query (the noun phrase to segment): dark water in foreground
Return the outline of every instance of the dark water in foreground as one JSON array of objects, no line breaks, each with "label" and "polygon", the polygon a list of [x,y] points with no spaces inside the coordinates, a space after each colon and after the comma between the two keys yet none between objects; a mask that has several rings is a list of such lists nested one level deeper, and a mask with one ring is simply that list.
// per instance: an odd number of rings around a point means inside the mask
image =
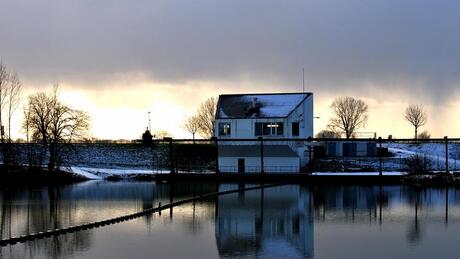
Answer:
[{"label": "dark water in foreground", "polygon": [[[280,257],[309,258],[458,258],[460,246],[460,189],[424,189],[401,186],[314,186],[288,185],[226,195],[210,200],[185,205],[156,214],[109,226],[0,248],[0,258],[218,258],[261,257],[276,258]],[[172,185],[164,184],[125,182],[89,182],[63,187],[46,187],[34,189],[0,189],[0,227],[2,239],[9,237],[114,217],[156,206],[160,202],[164,203],[196,194],[241,187],[236,184],[180,184]]]}]

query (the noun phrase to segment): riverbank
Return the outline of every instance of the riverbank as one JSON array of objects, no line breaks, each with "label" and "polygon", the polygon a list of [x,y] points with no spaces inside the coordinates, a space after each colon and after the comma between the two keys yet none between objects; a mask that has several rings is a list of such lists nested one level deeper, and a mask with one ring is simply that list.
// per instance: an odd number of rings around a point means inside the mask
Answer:
[{"label": "riverbank", "polygon": [[0,186],[4,187],[11,186],[36,185],[53,185],[68,184],[86,181],[88,179],[80,175],[60,170],[56,172],[49,172],[44,168],[33,168],[18,166],[11,168],[0,168]]}]

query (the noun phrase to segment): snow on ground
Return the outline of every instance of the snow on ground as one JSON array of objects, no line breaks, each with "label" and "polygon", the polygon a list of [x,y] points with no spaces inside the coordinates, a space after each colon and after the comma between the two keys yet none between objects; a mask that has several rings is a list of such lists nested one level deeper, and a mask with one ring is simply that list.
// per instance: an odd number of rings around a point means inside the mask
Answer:
[{"label": "snow on ground", "polygon": [[[313,175],[330,176],[379,176],[379,172],[315,172],[311,174]],[[392,176],[396,175],[396,176],[405,174],[403,173],[405,172],[393,171],[385,171],[381,173],[386,176]]]},{"label": "snow on ground", "polygon": [[[405,158],[418,154],[425,156],[430,159],[432,168],[436,170],[444,170],[446,158],[445,157],[445,143],[424,143],[418,144],[396,143],[389,143],[385,145],[391,153],[392,152],[396,157]],[[457,143],[452,143],[448,145],[448,149],[449,157],[448,155],[449,169],[452,170],[457,170],[460,166],[460,145]]]},{"label": "snow on ground", "polygon": [[[150,169],[151,170],[145,169],[123,169],[103,168],[81,167],[75,166],[71,166],[68,171],[82,176],[92,180],[103,179],[113,176],[117,176],[123,178],[128,178],[132,176],[147,175],[153,175],[154,171]],[[155,170],[155,174],[156,173],[169,173],[169,170]]]}]

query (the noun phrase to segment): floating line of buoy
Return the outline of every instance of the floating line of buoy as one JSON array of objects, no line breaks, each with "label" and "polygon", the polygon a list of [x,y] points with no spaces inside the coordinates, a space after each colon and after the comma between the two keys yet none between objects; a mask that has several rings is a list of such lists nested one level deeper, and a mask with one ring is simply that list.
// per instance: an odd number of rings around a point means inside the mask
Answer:
[{"label": "floating line of buoy", "polygon": [[13,245],[17,243],[21,243],[38,239],[48,238],[52,236],[57,236],[90,229],[97,228],[138,218],[150,214],[157,212],[161,215],[161,211],[167,209],[188,203],[207,198],[233,193],[277,186],[281,185],[283,184],[271,184],[269,185],[260,185],[252,187],[234,189],[220,192],[215,192],[196,196],[178,201],[163,205],[162,206],[160,201],[158,207],[154,207],[138,212],[122,216],[90,223],[87,223],[75,226],[71,226],[62,228],[24,235],[17,237],[11,237],[7,239],[0,240],[0,246]]}]

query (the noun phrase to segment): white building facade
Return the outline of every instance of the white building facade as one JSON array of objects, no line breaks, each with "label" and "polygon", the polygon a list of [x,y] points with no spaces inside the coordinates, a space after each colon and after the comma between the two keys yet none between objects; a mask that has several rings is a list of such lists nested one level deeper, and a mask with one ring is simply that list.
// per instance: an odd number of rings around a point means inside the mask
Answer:
[{"label": "white building facade", "polygon": [[[303,141],[270,141],[270,139],[305,139],[313,136],[313,93],[277,93],[275,94],[242,94],[220,95],[217,107],[215,129],[215,135],[218,140],[225,140],[240,139],[233,141],[219,141],[219,171],[224,172],[260,172],[263,164],[263,171],[267,173],[288,173],[299,172],[302,167],[308,164],[311,154],[309,144]],[[260,141],[241,141],[241,139],[251,139],[255,140],[263,138],[263,152],[260,146]]]}]

